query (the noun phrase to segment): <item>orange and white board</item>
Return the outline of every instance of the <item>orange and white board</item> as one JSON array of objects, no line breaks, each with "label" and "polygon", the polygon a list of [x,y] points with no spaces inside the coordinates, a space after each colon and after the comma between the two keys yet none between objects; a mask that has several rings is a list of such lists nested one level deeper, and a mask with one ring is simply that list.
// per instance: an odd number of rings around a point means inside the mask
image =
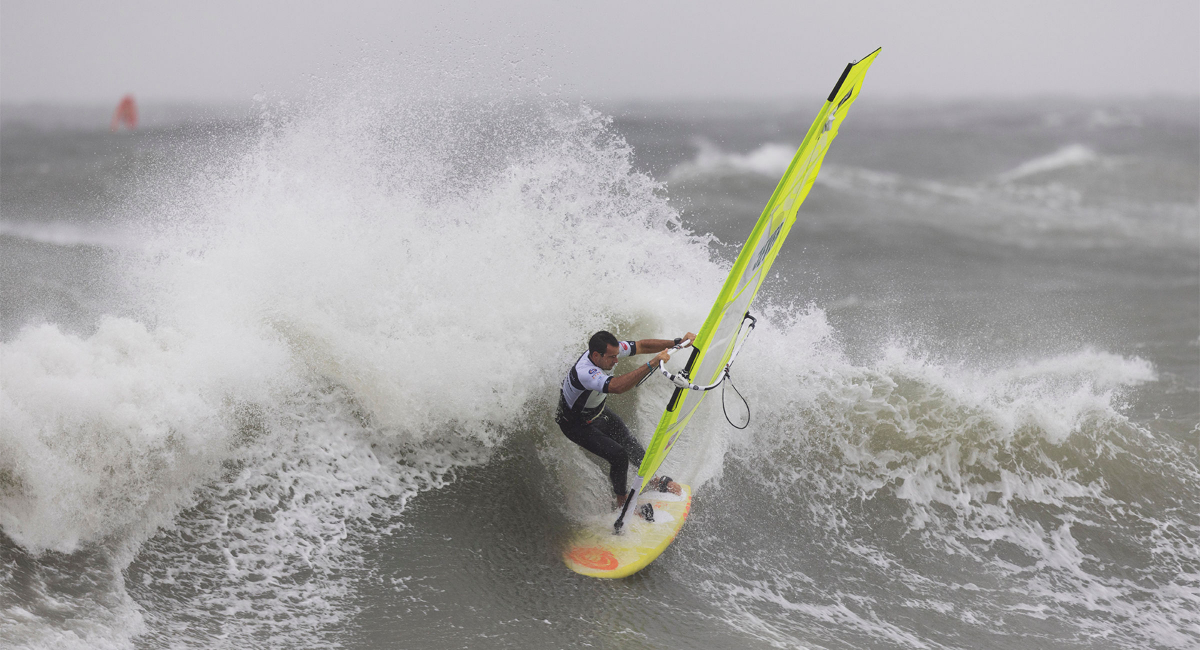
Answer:
[{"label": "orange and white board", "polygon": [[681,495],[650,491],[640,494],[638,503],[652,503],[655,513],[655,522],[648,522],[637,516],[628,517],[625,531],[619,535],[612,534],[615,516],[609,515],[590,521],[572,535],[563,553],[563,558],[567,566],[577,573],[598,578],[621,578],[634,574],[655,560],[674,540],[691,510],[691,487],[680,483]]}]

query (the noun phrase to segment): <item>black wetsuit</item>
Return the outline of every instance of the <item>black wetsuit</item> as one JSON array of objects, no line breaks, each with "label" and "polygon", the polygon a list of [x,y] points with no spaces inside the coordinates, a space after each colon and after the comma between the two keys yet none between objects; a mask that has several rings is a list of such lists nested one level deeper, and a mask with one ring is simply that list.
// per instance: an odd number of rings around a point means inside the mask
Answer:
[{"label": "black wetsuit", "polygon": [[[566,437],[588,451],[601,457],[610,464],[610,477],[615,495],[624,495],[627,491],[628,464],[640,465],[645,451],[618,415],[604,410],[604,403],[612,377],[590,361],[589,354],[585,352],[573,366],[564,380],[560,396],[556,420]],[[634,341],[620,341],[618,356],[623,357],[637,352]]]}]

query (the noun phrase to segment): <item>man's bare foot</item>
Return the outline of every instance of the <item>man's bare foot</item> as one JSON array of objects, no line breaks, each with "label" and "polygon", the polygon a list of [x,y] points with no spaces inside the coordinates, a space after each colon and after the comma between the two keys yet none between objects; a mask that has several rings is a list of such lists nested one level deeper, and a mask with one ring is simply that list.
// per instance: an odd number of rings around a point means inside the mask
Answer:
[{"label": "man's bare foot", "polygon": [[628,493],[624,493],[622,494],[614,496],[614,509],[619,510],[623,507],[628,497]]}]

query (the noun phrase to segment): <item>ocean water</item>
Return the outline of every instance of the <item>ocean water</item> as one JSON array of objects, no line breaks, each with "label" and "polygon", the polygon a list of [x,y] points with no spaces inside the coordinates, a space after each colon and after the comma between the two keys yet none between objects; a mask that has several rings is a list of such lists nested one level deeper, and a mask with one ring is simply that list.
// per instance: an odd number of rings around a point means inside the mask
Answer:
[{"label": "ocean water", "polygon": [[[696,488],[692,514],[678,539],[650,568],[624,581],[598,581],[569,572],[558,557],[572,522],[607,508],[606,469],[564,438],[552,421],[558,383],[593,331],[608,328],[624,338],[671,337],[699,328],[735,254],[820,106],[820,100],[593,106],[543,97],[482,100],[367,90],[223,109],[143,106],[143,129],[110,134],[108,107],[3,106],[0,122],[0,646],[38,648],[1197,648],[1200,638],[1200,105],[1193,99],[899,102],[871,96],[869,77],[755,306],[759,324],[732,371],[742,402],[710,398],[663,469]],[[671,390],[655,379],[609,402],[645,443]]]}]

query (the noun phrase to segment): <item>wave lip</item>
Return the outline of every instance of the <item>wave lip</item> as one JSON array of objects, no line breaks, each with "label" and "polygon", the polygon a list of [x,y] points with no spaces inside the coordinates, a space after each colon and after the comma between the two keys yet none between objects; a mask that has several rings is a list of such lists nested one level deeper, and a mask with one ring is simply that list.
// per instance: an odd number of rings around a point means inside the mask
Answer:
[{"label": "wave lip", "polygon": [[[561,374],[591,331],[602,326],[638,338],[685,330],[707,307],[676,298],[719,283],[723,268],[706,260],[707,239],[680,232],[680,222],[653,179],[632,169],[629,148],[593,110],[381,105],[365,113],[318,105],[288,113],[262,129],[261,140],[147,199],[155,211],[140,222],[144,246],[114,262],[140,302],[136,317],[106,317],[90,337],[67,334],[54,325],[28,328],[0,349],[0,530],[29,556],[96,550],[100,560],[124,573],[87,605],[114,596],[146,605],[145,634],[151,639],[283,639],[286,646],[310,646],[326,627],[355,614],[354,577],[363,575],[357,543],[380,538],[376,525],[402,526],[405,504],[417,491],[443,486],[454,468],[481,462],[555,395]],[[94,233],[5,223],[5,234],[64,245],[95,242]],[[17,624],[33,636],[58,634],[56,623],[34,620]],[[582,465],[590,484],[605,484],[581,453],[570,453],[565,461]],[[182,633],[183,621],[235,619],[237,624],[191,625]],[[444,110],[460,111],[462,119],[425,119]]]},{"label": "wave lip", "polygon": [[7,236],[33,242],[63,247],[86,246],[114,249],[133,248],[139,246],[139,241],[132,233],[119,229],[93,229],[62,221],[40,222],[20,222],[0,221],[0,236]]},{"label": "wave lip", "polygon": [[[1085,182],[1082,186],[1051,180],[1039,183],[1035,176],[1057,170],[1088,165],[1105,173],[1124,162],[1098,156],[1085,147],[1073,151],[1069,146],[1058,153],[1029,161],[991,181],[961,182],[936,181],[850,166],[826,164],[815,183],[855,198],[902,209],[834,212],[839,220],[865,220],[872,225],[919,224],[974,240],[983,240],[1031,249],[1123,249],[1132,245],[1162,250],[1185,248],[1193,250],[1199,238],[1196,204],[1105,198],[1096,188],[1109,181],[1109,173]],[[999,182],[1006,179],[1028,179],[1017,183]]]},{"label": "wave lip", "polygon": [[680,164],[671,170],[668,176],[668,182],[712,175],[735,174],[757,174],[775,178],[781,176],[787,169],[796,153],[797,145],[785,143],[766,143],[751,152],[743,154],[726,152],[706,140],[701,139],[696,142],[698,149],[696,157],[691,161]]},{"label": "wave lip", "polygon": [[1052,153],[1029,160],[1008,171],[1001,174],[996,178],[1002,182],[1009,182],[1026,177],[1039,175],[1049,172],[1070,167],[1083,166],[1099,162],[1101,158],[1090,148],[1081,144],[1075,143],[1063,147]]},{"label": "wave lip", "polygon": [[[1178,566],[1196,566],[1197,548],[1185,540],[1195,528],[1186,505],[1194,503],[1197,468],[1186,447],[1153,435],[1125,415],[1133,391],[1157,381],[1160,373],[1149,360],[1089,348],[986,368],[943,360],[901,341],[892,342],[864,365],[814,344],[800,364],[758,337],[756,363],[767,366],[774,357],[791,367],[815,369],[801,375],[781,368],[745,377],[744,387],[758,408],[747,444],[734,446],[737,472],[726,472],[726,486],[740,491],[727,501],[786,506],[738,506],[718,516],[736,518],[736,508],[756,508],[746,521],[772,520],[779,528],[769,532],[779,547],[745,545],[736,576],[712,562],[699,569],[715,576],[703,588],[740,615],[754,618],[769,638],[821,637],[826,634],[874,639],[891,637],[893,630],[877,627],[873,611],[908,612],[940,622],[929,640],[955,628],[971,635],[1003,619],[1007,634],[1021,635],[1018,619],[1050,620],[1077,613],[1048,638],[1067,638],[1089,628],[1101,630],[1117,646],[1194,647],[1195,576],[1178,573]],[[806,619],[786,614],[795,607],[848,602],[858,617],[823,618],[814,610]],[[814,309],[780,338],[791,343],[819,330],[823,315]],[[818,563],[800,564],[790,559],[815,548],[833,549],[824,560],[840,568],[826,580]],[[911,589],[899,600],[890,588],[872,592],[870,584],[901,584]],[[942,599],[949,590],[966,590],[950,608]],[[794,521],[774,514],[808,510]]]}]

